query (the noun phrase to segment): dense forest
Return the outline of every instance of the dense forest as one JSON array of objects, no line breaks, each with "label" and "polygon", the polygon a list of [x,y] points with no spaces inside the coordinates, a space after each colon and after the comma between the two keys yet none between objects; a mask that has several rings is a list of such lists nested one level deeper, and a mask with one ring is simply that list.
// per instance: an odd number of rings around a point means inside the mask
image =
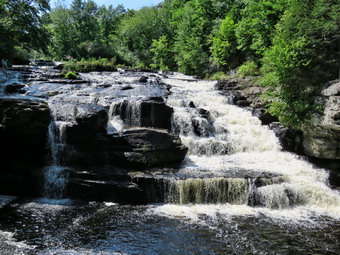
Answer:
[{"label": "dense forest", "polygon": [[256,82],[268,88],[264,98],[268,103],[270,112],[279,118],[282,123],[298,128],[301,124],[317,106],[313,104],[313,95],[327,81],[337,78],[339,74],[340,22],[340,2],[336,0],[165,0],[157,6],[143,8],[139,10],[127,10],[122,6],[98,6],[93,0],[74,0],[69,8],[61,2],[51,9],[48,0],[0,0],[0,58],[7,58],[13,63],[30,58],[81,61],[97,61],[101,59],[117,65],[175,71],[205,77],[225,78],[234,73],[245,76],[256,76]]}]

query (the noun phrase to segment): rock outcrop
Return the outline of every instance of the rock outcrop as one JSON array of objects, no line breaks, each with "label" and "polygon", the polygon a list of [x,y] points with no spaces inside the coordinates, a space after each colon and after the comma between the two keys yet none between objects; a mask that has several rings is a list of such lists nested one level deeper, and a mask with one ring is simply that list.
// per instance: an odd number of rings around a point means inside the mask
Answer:
[{"label": "rock outcrop", "polygon": [[38,194],[41,186],[41,167],[46,162],[47,148],[47,133],[49,124],[51,119],[50,115],[50,111],[46,102],[37,99],[19,98],[0,98],[0,160],[1,164],[0,177],[0,193],[4,194],[23,195],[28,195]]},{"label": "rock outcrop", "polygon": [[306,155],[318,158],[331,159],[340,159],[340,80],[336,80],[326,84],[321,91],[316,102],[324,107],[323,111],[317,112],[313,115],[311,121],[305,124],[303,131],[303,148]]},{"label": "rock outcrop", "polygon": [[135,129],[129,129],[116,136],[112,136],[110,143],[110,154],[120,162],[124,164],[143,167],[158,166],[165,166],[169,164],[180,163],[184,158],[188,150],[186,146],[182,145],[180,138],[174,135],[170,135],[166,130],[145,128],[139,128]]},{"label": "rock outcrop", "polygon": [[157,128],[166,129],[171,130],[171,120],[173,109],[165,104],[162,97],[153,97],[142,100],[135,101],[131,100],[124,100],[121,102],[117,103],[113,106],[112,113],[111,117],[115,116],[119,116],[123,121],[126,126],[150,127]]}]

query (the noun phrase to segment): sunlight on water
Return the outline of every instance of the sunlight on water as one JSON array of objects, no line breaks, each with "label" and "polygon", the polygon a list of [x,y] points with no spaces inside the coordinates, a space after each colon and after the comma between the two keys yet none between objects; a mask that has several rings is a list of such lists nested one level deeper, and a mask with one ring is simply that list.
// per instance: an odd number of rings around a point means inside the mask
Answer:
[{"label": "sunlight on water", "polygon": [[[305,219],[312,215],[324,215],[340,219],[340,196],[338,191],[332,190],[327,186],[328,174],[325,170],[317,168],[295,155],[287,152],[281,152],[281,147],[273,132],[266,126],[262,126],[260,120],[252,115],[249,111],[228,104],[228,100],[213,89],[214,81],[195,81],[190,77],[177,74],[164,81],[172,86],[172,93],[166,102],[174,108],[173,126],[181,136],[182,142],[189,147],[189,153],[181,171],[199,174],[202,169],[206,172],[220,176],[237,168],[260,172],[274,173],[282,176],[286,179],[283,183],[271,184],[262,187],[256,188],[256,199],[264,208],[253,208],[248,205],[247,199],[243,201],[242,206],[226,204],[212,205],[199,204],[193,205],[181,205],[168,204],[151,209],[153,213],[176,217],[188,217],[197,220],[200,214],[212,215],[221,214],[226,215],[259,214],[263,213],[271,217],[291,220],[291,218]],[[198,180],[174,181],[177,188],[173,190],[179,194],[177,200],[171,200],[180,204],[196,203],[203,199],[196,197],[203,195],[199,190],[206,189],[201,178]],[[202,108],[209,112],[209,118],[200,115],[198,109]],[[196,190],[191,187],[195,181]],[[200,119],[202,121],[195,121],[194,117]]]}]

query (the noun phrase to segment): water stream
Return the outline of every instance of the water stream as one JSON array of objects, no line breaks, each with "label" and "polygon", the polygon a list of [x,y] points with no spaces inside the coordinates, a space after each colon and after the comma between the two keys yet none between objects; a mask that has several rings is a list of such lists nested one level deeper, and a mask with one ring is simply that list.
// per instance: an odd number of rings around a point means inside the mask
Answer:
[{"label": "water stream", "polygon": [[[213,89],[214,81],[201,81],[178,73],[160,80],[171,87],[171,93],[166,100],[166,104],[174,108],[172,132],[179,134],[182,140],[189,148],[189,152],[177,175],[182,178],[168,179],[165,203],[139,206],[126,206],[110,203],[68,201],[64,203],[54,204],[45,200],[21,201],[1,209],[0,220],[0,250],[2,254],[270,254],[338,254],[340,246],[340,193],[329,188],[327,171],[314,166],[295,154],[281,151],[281,147],[273,132],[248,111],[229,104],[229,100]],[[82,74],[82,77],[96,84],[108,83],[129,86],[136,89],[133,102],[126,105],[129,120],[123,120],[113,114],[117,107],[122,107],[121,100],[111,102],[103,93],[85,86],[76,93],[81,94],[82,90],[91,95],[82,100],[101,103],[109,108],[108,132],[118,132],[126,126],[139,125],[139,93],[148,88],[140,88],[136,82],[139,76],[125,76],[118,73],[104,74]],[[65,142],[64,131],[68,123],[54,121],[50,127],[51,162],[46,175],[45,194],[51,198],[61,198],[68,178],[64,171]],[[261,185],[256,184],[263,175],[270,177],[261,180]],[[246,172],[248,177],[238,176]]]}]

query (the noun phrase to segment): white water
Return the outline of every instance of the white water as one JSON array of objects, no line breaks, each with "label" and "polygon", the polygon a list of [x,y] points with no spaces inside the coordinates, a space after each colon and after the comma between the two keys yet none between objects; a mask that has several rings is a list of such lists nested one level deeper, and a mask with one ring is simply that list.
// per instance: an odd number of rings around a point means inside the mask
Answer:
[{"label": "white water", "polygon": [[59,199],[63,198],[63,195],[66,189],[68,177],[67,167],[66,169],[63,165],[65,161],[67,156],[67,152],[66,137],[65,133],[68,123],[63,121],[51,121],[48,131],[48,138],[50,150],[50,162],[49,166],[45,167],[44,172],[44,190],[43,192],[44,196],[48,198]]},{"label": "white water", "polygon": [[0,69],[0,95],[3,95],[6,85],[7,85],[15,83],[21,83],[21,75],[19,72],[6,70]]},{"label": "white water", "polygon": [[[300,220],[321,215],[340,219],[340,196],[338,191],[333,190],[328,187],[328,173],[323,169],[318,169],[292,153],[282,152],[279,142],[272,131],[266,126],[262,126],[260,120],[247,111],[229,104],[227,99],[213,90],[214,81],[188,81],[189,77],[179,75],[163,80],[172,86],[172,93],[166,103],[174,107],[174,124],[180,131],[182,141],[189,147],[189,153],[182,167],[181,171],[199,175],[200,172],[209,173],[220,176],[229,171],[239,168],[259,172],[275,173],[284,176],[285,182],[278,184],[272,184],[257,189],[257,193],[264,207],[249,207],[245,198],[241,204],[239,200],[234,206],[227,203],[220,203],[215,205],[199,204],[188,204],[184,205],[168,204],[152,208],[149,212],[172,217],[185,217],[197,221],[200,215],[205,215],[211,217],[218,215],[254,215],[265,214],[271,217],[283,219],[290,221],[294,218]],[[192,101],[197,108],[202,108],[210,112],[209,123],[201,118],[193,109],[187,106]],[[198,118],[202,124],[199,129],[206,130],[214,130],[214,132],[201,132],[202,136],[197,136],[191,124],[193,118]],[[178,192],[185,192],[185,181],[180,181]],[[185,204],[185,195],[180,198],[179,204]]]}]

